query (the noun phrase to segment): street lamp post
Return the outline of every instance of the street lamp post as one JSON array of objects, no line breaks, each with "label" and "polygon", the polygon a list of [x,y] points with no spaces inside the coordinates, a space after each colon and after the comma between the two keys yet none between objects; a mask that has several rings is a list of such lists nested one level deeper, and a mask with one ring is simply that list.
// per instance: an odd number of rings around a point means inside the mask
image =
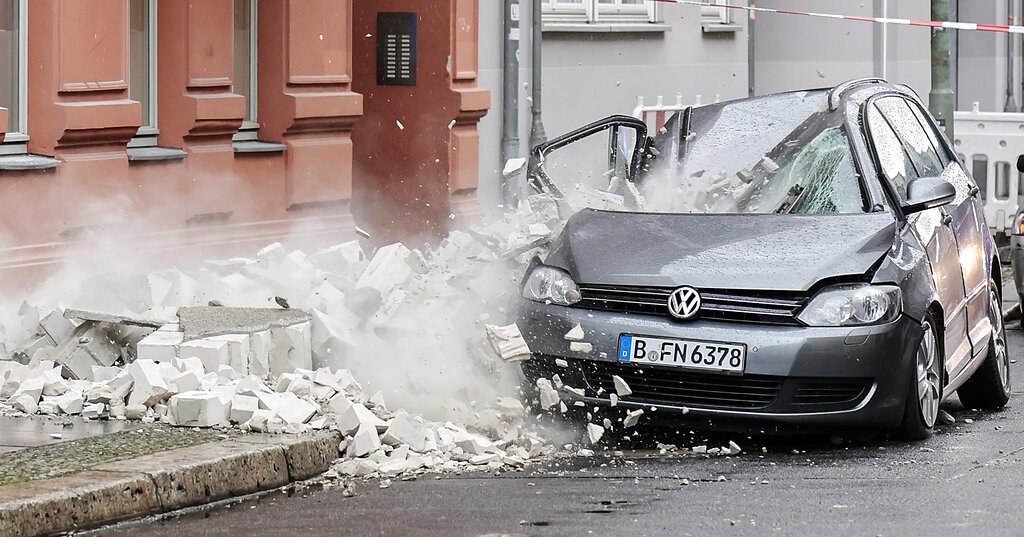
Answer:
[{"label": "street lamp post", "polygon": [[542,18],[542,0],[532,0],[532,5],[532,107],[531,105],[532,119],[530,138],[531,149],[547,141],[542,120],[542,40],[543,23]]},{"label": "street lamp post", "polygon": [[[948,31],[941,28],[932,28],[931,33],[931,90],[929,94],[929,110],[943,127],[947,136],[950,140],[954,140],[954,123],[953,119],[954,103],[954,94],[950,84],[950,40]],[[950,17],[949,0],[931,0],[931,16],[933,20],[945,21]]]}]

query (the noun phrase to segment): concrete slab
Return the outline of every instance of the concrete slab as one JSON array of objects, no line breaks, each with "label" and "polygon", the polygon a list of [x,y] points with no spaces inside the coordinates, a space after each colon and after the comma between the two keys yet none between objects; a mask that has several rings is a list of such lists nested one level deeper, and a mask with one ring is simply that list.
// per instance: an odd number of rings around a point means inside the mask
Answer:
[{"label": "concrete slab", "polygon": [[296,324],[309,321],[309,315],[302,310],[258,308],[197,307],[179,308],[178,315],[181,329],[186,341],[205,337],[232,334],[248,334]]}]

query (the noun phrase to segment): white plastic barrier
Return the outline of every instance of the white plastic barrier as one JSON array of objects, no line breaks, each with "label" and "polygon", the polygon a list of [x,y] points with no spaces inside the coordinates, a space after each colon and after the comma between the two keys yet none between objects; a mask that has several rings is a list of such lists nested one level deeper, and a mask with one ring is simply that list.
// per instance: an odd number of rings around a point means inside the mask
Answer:
[{"label": "white plastic barrier", "polygon": [[954,115],[955,125],[954,147],[978,184],[985,209],[986,220],[994,234],[1008,234],[1021,201],[1023,176],[1016,169],[1017,158],[1024,153],[1024,113],[984,112],[979,111],[978,103],[974,103],[973,111],[956,111]]},{"label": "white plastic barrier", "polygon": [[[637,105],[633,111],[632,116],[645,122],[648,126],[650,135],[653,136],[657,134],[674,113],[682,111],[691,106],[699,106],[702,104],[701,99],[701,95],[696,95],[695,102],[691,105],[683,104],[683,98],[681,93],[676,93],[676,103],[668,105],[664,104],[664,97],[660,95],[656,97],[656,104],[646,106],[644,96],[639,96]],[[720,97],[716,94],[714,103],[719,103]]]}]

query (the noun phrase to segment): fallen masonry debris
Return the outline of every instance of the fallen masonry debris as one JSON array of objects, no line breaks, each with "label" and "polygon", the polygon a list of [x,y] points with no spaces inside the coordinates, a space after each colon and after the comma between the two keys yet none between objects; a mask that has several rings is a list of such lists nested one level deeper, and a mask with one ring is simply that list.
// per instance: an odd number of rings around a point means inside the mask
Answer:
[{"label": "fallen masonry debris", "polygon": [[[84,280],[81,295],[68,298],[66,303],[23,303],[12,326],[0,327],[9,355],[0,355],[0,414],[76,415],[89,419],[157,421],[181,427],[230,427],[273,434],[328,428],[344,435],[333,471],[339,477],[392,476],[422,472],[512,468],[554,453],[594,455],[580,445],[599,443],[612,423],[592,424],[570,449],[556,448],[540,425],[526,420],[538,410],[569,412],[560,390],[582,397],[583,391],[563,384],[561,378],[537,379],[537,401],[514,398],[519,373],[507,363],[532,359],[531,350],[507,308],[529,261],[545,249],[573,211],[547,195],[534,195],[504,217],[474,226],[473,232],[454,230],[434,248],[395,243],[367,251],[355,240],[308,253],[273,243],[251,257],[208,261],[191,270],[172,268],[144,274],[103,274]],[[576,352],[592,352],[582,327],[577,325],[564,336]],[[614,398],[630,395],[628,385],[616,377]],[[623,423],[635,425],[642,411],[629,413]],[[557,365],[571,371],[563,359]]]},{"label": "fallen masonry debris", "polygon": [[619,376],[613,375],[612,377],[614,386],[617,394],[619,398],[631,395],[632,391],[626,381]]}]

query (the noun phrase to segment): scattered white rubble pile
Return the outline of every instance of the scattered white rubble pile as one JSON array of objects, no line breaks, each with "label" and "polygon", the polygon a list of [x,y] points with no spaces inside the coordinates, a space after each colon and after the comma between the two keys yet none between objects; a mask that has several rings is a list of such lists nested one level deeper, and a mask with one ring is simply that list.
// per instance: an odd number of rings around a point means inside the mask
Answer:
[{"label": "scattered white rubble pile", "polygon": [[[356,240],[309,253],[274,243],[252,257],[207,261],[194,270],[167,269],[145,274],[111,273],[83,279],[77,293],[65,292],[59,303],[24,302],[17,312],[0,313],[6,347],[0,351],[0,412],[80,416],[90,419],[129,419],[197,427],[231,427],[275,433],[331,428],[344,434],[338,472],[345,475],[393,475],[418,469],[451,470],[468,467],[520,467],[528,460],[557,451],[541,434],[527,428],[525,407],[513,394],[515,373],[505,362],[529,359],[529,349],[506,308],[528,261],[558,233],[567,215],[550,196],[538,195],[526,199],[517,211],[468,231],[454,231],[434,249],[415,249],[397,242],[366,253]],[[268,322],[262,312],[275,312],[283,318]]]}]

